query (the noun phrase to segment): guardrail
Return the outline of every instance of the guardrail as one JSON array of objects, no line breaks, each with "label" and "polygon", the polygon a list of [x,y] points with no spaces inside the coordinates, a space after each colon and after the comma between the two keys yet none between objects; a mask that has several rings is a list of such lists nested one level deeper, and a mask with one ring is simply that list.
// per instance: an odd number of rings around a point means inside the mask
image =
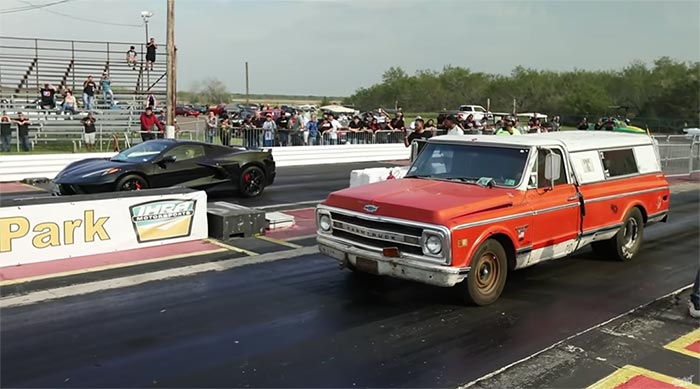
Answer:
[{"label": "guardrail", "polygon": [[[312,146],[288,147],[273,147],[272,152],[277,166],[291,166],[380,161],[391,160],[404,160],[408,158],[408,149],[402,144],[378,144],[376,145]],[[28,178],[36,178],[40,177],[52,179],[56,174],[70,163],[87,158],[111,158],[115,153],[106,153],[47,154],[34,154],[7,156],[0,156],[0,182],[16,181]]]}]

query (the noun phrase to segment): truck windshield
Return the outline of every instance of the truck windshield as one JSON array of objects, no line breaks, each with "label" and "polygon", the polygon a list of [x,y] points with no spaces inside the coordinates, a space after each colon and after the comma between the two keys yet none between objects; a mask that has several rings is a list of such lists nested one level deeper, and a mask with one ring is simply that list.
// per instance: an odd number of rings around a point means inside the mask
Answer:
[{"label": "truck windshield", "polygon": [[455,144],[428,143],[420,153],[410,168],[406,178],[413,178],[447,180],[451,180],[468,183],[477,183],[493,181],[497,186],[514,187],[519,184],[523,176],[527,160],[530,152],[530,148],[517,148]]}]

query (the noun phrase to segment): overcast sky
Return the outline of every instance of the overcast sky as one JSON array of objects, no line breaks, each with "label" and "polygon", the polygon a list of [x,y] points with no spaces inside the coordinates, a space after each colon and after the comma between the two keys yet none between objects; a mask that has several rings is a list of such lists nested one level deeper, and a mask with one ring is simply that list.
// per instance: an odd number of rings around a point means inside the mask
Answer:
[{"label": "overcast sky", "polygon": [[[634,60],[649,62],[662,56],[689,61],[700,61],[700,1],[536,1],[484,2],[464,0],[332,0],[302,1],[176,0],[176,39],[178,50],[178,89],[188,89],[201,79],[214,77],[224,81],[233,92],[244,92],[244,62],[250,62],[251,93],[348,96],[357,89],[380,81],[382,73],[391,66],[401,66],[411,74],[418,69],[440,69],[449,64],[483,72],[507,74],[517,65],[542,69],[564,70],[579,69],[620,69]],[[159,42],[165,42],[166,0],[74,0],[41,9],[8,13],[28,6],[26,0],[1,0],[0,5],[0,35],[45,38],[142,42],[146,38],[140,12],[147,9],[154,13],[149,26],[150,34]],[[58,0],[27,0],[37,6]],[[72,15],[75,19],[52,12]],[[110,25],[106,22],[133,26]]]}]

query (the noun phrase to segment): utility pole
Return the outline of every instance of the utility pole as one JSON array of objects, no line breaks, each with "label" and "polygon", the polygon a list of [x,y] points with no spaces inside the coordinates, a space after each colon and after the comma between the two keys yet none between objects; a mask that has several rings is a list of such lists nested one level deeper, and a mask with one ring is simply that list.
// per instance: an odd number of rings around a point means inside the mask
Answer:
[{"label": "utility pole", "polygon": [[245,72],[246,90],[246,104],[249,104],[249,78],[248,67],[248,63],[246,60],[245,65]]},{"label": "utility pole", "polygon": [[167,62],[168,66],[167,71],[167,107],[166,118],[168,126],[172,127],[174,138],[174,125],[176,102],[176,58],[175,31],[174,0],[167,0]]}]

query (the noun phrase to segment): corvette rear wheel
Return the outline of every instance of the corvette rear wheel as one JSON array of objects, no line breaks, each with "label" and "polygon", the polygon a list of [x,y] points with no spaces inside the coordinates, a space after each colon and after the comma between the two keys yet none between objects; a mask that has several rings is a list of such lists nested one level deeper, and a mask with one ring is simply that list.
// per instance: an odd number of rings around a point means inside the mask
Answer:
[{"label": "corvette rear wheel", "polygon": [[123,177],[117,182],[116,189],[118,191],[132,191],[137,190],[148,189],[148,184],[146,180],[142,177],[134,174],[130,174]]},{"label": "corvette rear wheel", "polygon": [[244,197],[255,197],[262,193],[265,187],[265,174],[259,167],[251,166],[243,170],[239,179],[239,192]]}]

